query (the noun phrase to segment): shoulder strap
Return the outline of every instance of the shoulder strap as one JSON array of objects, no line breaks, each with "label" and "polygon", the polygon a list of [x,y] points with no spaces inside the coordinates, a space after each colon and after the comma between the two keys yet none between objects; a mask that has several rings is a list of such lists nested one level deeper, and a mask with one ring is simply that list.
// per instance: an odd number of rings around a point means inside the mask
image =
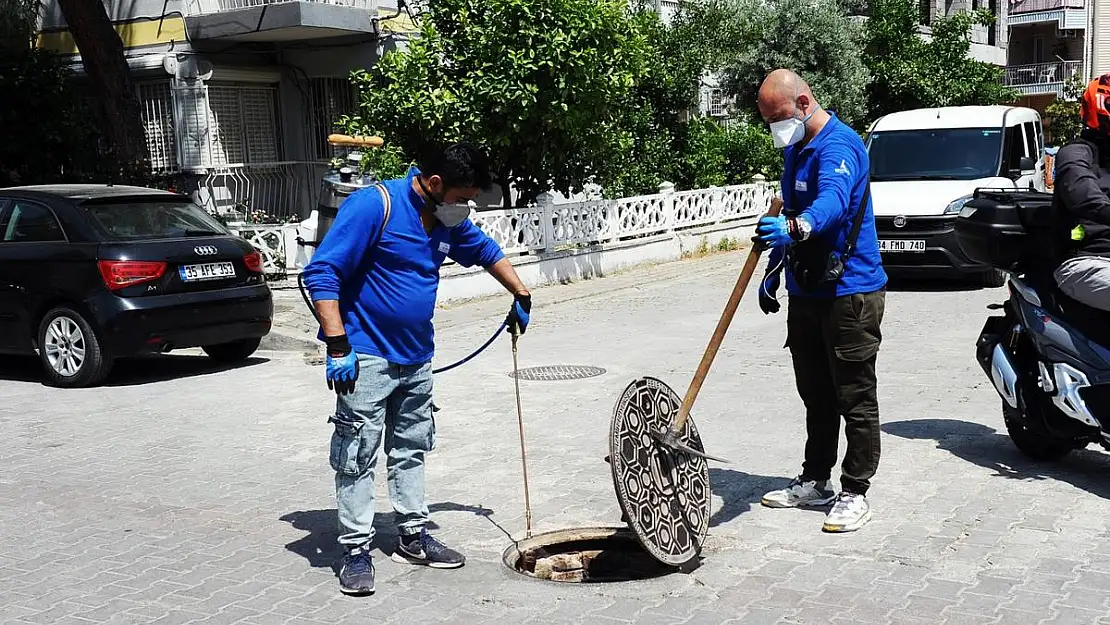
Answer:
[{"label": "shoulder strap", "polygon": [[862,199],[853,221],[852,228],[846,240],[846,244],[844,253],[841,258],[842,263],[846,266],[850,256],[854,251],[858,237],[862,227],[863,217],[870,199],[870,178],[869,173],[865,181],[865,187]]},{"label": "shoulder strap", "polygon": [[383,236],[391,214],[391,199],[387,189],[380,182],[375,184],[382,197],[383,203],[383,219],[381,228],[378,233],[373,242],[373,246],[377,245],[381,238]]}]

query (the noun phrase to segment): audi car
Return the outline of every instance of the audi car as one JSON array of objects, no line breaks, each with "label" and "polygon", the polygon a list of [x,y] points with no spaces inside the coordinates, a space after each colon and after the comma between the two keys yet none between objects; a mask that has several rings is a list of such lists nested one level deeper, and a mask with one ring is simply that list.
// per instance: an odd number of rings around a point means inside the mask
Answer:
[{"label": "audi car", "polygon": [[62,387],[96,386],[107,377],[116,359],[200,346],[214,361],[231,362],[248,360],[271,329],[274,299],[265,279],[261,255],[247,241],[230,233],[224,225],[185,195],[141,187],[101,185],[58,185],[0,188],[0,354],[37,354],[50,384]]}]

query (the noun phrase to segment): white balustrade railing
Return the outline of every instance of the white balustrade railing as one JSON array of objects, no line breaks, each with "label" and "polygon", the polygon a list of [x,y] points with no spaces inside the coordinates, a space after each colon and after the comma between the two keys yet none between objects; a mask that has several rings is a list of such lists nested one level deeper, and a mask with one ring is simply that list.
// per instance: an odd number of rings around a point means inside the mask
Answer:
[{"label": "white balustrade railing", "polygon": [[550,196],[541,196],[538,205],[524,208],[481,210],[472,220],[496,241],[510,255],[551,251],[573,247],[660,235],[700,227],[752,219],[764,213],[778,188],[778,184],[766,182],[678,192],[669,192],[611,200],[599,200],[554,204]]},{"label": "white balustrade railing", "polygon": [[190,15],[203,15],[275,4],[282,4],[292,2],[308,2],[314,4],[323,4],[356,8],[369,11],[377,11],[377,0],[189,0],[187,7]]}]

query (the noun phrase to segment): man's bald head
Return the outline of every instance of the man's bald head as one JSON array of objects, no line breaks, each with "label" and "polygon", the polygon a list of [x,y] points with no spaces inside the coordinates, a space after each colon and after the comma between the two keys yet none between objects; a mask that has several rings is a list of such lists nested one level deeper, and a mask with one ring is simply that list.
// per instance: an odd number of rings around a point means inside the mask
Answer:
[{"label": "man's bald head", "polygon": [[766,122],[772,123],[795,116],[796,112],[801,112],[804,117],[819,107],[809,86],[798,74],[788,69],[776,69],[767,76],[760,88],[757,103],[761,114]]}]

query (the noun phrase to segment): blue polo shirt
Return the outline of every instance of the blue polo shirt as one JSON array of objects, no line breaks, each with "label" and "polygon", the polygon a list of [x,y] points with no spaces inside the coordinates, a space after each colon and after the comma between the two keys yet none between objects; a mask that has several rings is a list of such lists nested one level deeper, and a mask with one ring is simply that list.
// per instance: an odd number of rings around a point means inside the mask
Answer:
[{"label": "blue polo shirt", "polygon": [[[814,227],[807,245],[820,241],[831,251],[842,254],[856,213],[863,198],[870,166],[867,150],[859,135],[830,112],[832,117],[822,130],[803,147],[791,146],[785,150],[784,173],[781,180],[781,192],[784,202],[784,214],[790,217],[802,216]],[[785,272],[787,290],[792,296],[835,297],[878,291],[887,285],[887,276],[882,265],[873,211],[869,200],[864,216],[856,247],[846,265],[844,276],[837,284],[808,291],[801,291],[788,268]],[[785,248],[776,248],[769,257],[770,267],[776,267],[781,260]]]},{"label": "blue polo shirt", "polygon": [[442,263],[449,257],[460,265],[489,267],[504,257],[499,245],[467,219],[452,229],[438,222],[431,234],[426,233],[418,211],[425,201],[412,188],[413,178],[420,172],[412,167],[405,178],[383,182],[391,198],[391,214],[377,246],[372,243],[382,227],[384,208],[380,193],[375,187],[368,187],[351,194],[342,204],[335,221],[303,272],[304,283],[313,300],[338,300],[344,326],[353,350],[358,353],[377,356],[399,365],[419,365],[431,361],[434,353],[433,318]]}]

